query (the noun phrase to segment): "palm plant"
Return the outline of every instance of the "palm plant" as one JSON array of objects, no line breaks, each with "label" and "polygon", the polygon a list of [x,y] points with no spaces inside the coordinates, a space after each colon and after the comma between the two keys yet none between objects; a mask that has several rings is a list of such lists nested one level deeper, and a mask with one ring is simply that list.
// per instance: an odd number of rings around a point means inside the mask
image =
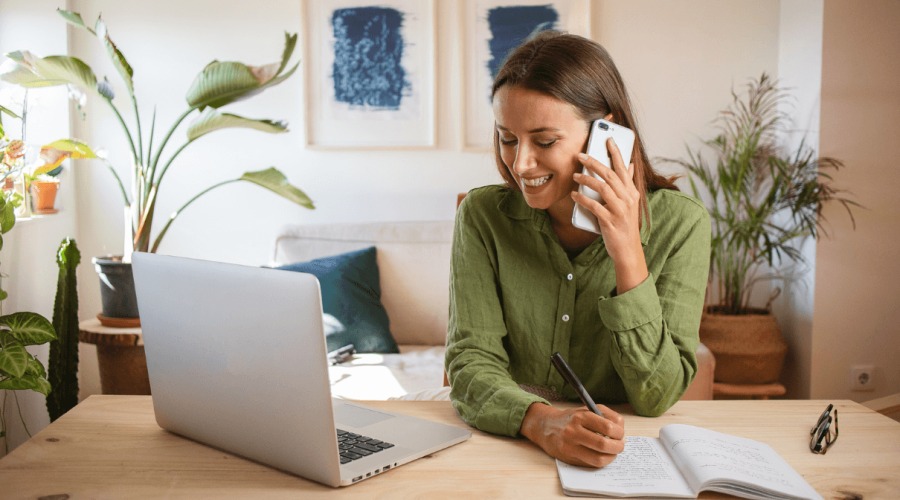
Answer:
[{"label": "palm plant", "polygon": [[[215,188],[232,182],[243,181],[254,183],[306,208],[314,208],[311,201],[301,190],[290,184],[282,173],[273,167],[264,170],[247,172],[238,178],[218,183],[202,191],[173,213],[151,244],[151,230],[160,185],[173,160],[189,145],[208,133],[227,128],[248,128],[270,133],[283,133],[287,131],[287,123],[263,119],[252,119],[218,111],[221,107],[253,96],[284,81],[294,73],[299,63],[285,71],[296,44],[297,35],[285,33],[285,47],[280,62],[261,66],[249,66],[239,62],[212,61],[196,77],[186,95],[188,107],[176,120],[154,150],[155,112],[151,123],[149,138],[145,149],[138,105],[134,90],[132,68],[110,37],[106,24],[98,17],[93,28],[88,27],[77,12],[58,10],[59,14],[69,23],[94,35],[104,47],[125,84],[135,115],[134,132],[127,124],[115,103],[113,90],[106,78],[99,81],[90,67],[78,58],[66,56],[49,56],[41,58],[27,51],[18,51],[7,54],[13,63],[0,70],[0,79],[28,88],[70,85],[99,97],[110,106],[122,127],[132,155],[133,171],[130,194],[115,169],[107,163],[119,186],[126,209],[126,221],[130,228],[130,243],[126,244],[124,260],[129,261],[132,250],[155,252],[174,219],[197,198]],[[164,150],[177,127],[191,114],[198,115],[188,128],[186,142],[164,160]],[[63,159],[71,157],[96,158],[96,154],[84,143],[72,141],[57,148]]]},{"label": "palm plant", "polygon": [[714,281],[719,301],[711,310],[725,314],[747,314],[752,312],[749,304],[750,294],[755,284],[762,279],[774,276],[758,276],[762,264],[773,265],[786,259],[798,263],[806,262],[795,244],[797,238],[812,237],[818,239],[820,232],[825,233],[823,208],[826,203],[837,201],[845,207],[855,225],[850,206],[858,204],[841,196],[842,191],[832,187],[832,177],[824,170],[844,168],[844,164],[838,159],[816,156],[814,150],[803,143],[793,152],[787,153],[779,142],[787,117],[777,107],[789,94],[763,72],[761,78],[749,82],[745,96],[732,92],[733,103],[714,120],[721,134],[705,143],[713,152],[713,163],[688,146],[688,159],[662,159],[687,168],[694,196],[703,200],[695,178],[705,190],[713,228],[710,281]]}]

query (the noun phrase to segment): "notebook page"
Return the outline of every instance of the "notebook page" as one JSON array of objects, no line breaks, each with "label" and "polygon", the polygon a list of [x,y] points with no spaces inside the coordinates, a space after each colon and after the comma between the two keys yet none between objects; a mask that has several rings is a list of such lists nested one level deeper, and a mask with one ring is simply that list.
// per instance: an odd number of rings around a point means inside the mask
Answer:
[{"label": "notebook page", "polygon": [[[742,490],[755,490],[761,493],[760,497],[788,497],[821,500],[821,498],[803,478],[768,445],[752,440],[729,435],[689,425],[671,424],[660,429],[660,441],[678,464],[688,483],[697,490],[708,489],[727,491],[728,487],[723,487],[723,480],[737,486]],[[781,495],[766,495],[766,492],[777,492]]]},{"label": "notebook page", "polygon": [[629,436],[626,442],[624,452],[618,455],[614,462],[600,469],[574,466],[557,460],[558,471],[563,488],[568,493],[591,493],[617,497],[640,496],[654,496],[674,498],[695,498],[696,494],[691,489],[676,467],[658,439],[649,437]]}]

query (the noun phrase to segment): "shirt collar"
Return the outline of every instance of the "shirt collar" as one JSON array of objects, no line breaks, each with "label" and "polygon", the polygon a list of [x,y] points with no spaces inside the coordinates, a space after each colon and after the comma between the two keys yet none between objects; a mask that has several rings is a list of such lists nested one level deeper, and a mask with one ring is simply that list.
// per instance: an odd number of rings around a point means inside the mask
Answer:
[{"label": "shirt collar", "polygon": [[532,219],[534,214],[535,209],[530,207],[525,200],[523,194],[519,191],[507,189],[500,201],[498,207],[500,211],[512,219],[521,220],[525,220]]},{"label": "shirt collar", "polygon": [[[539,217],[538,210],[530,207],[525,200],[524,196],[521,192],[510,189],[506,191],[498,206],[499,210],[507,216],[513,219],[520,220],[527,220],[542,221],[545,217]],[[641,243],[644,247],[649,243],[650,235],[650,231],[648,221],[652,220],[651,199],[654,193],[648,193],[647,198],[647,209],[643,218],[640,234]]]}]

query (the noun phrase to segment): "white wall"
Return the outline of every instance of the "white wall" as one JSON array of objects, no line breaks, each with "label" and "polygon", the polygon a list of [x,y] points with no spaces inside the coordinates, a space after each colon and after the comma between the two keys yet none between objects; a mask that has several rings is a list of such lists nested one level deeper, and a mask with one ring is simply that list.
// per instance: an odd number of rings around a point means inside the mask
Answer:
[{"label": "white wall", "polygon": [[[61,175],[61,188],[56,202],[60,212],[56,215],[18,221],[12,230],[3,237],[3,248],[0,252],[0,270],[11,277],[3,280],[3,287],[10,295],[2,304],[2,314],[24,311],[37,312],[48,319],[52,317],[58,270],[55,259],[57,250],[63,238],[76,236],[77,221],[73,177],[68,166]],[[42,55],[66,54],[66,29],[58,24],[55,9],[65,7],[65,1],[4,0],[0,6],[0,55],[23,48]],[[69,120],[66,88],[30,90],[26,134],[27,162],[36,161],[39,145],[69,136]],[[32,391],[1,391],[7,393],[6,417],[9,428],[9,442],[11,450],[29,438],[19,419],[17,399],[28,430],[34,434],[49,423],[44,396]],[[4,116],[4,127],[9,137],[21,139],[21,121]],[[47,367],[48,345],[27,348]],[[0,82],[0,89],[9,88],[8,84]],[[0,457],[4,452],[0,446]],[[3,397],[0,393],[0,405]]]},{"label": "white wall", "polygon": [[[685,157],[685,143],[696,149],[702,139],[712,138],[715,131],[710,122],[731,102],[731,90],[741,91],[750,78],[757,78],[763,71],[777,76],[779,51],[779,4],[778,0],[744,1],[693,0],[689,2],[673,2],[665,0],[604,0],[593,2],[594,38],[609,50],[629,89],[650,157]],[[672,165],[659,165],[658,169],[665,174],[684,174],[680,168]],[[678,182],[681,188],[690,194],[690,183]]]},{"label": "white wall", "polygon": [[[791,99],[783,102],[780,110],[790,117],[788,146],[792,152],[797,150],[802,142],[808,147],[818,150],[822,58],[823,0],[789,0],[780,3],[778,76],[781,86],[790,89]],[[775,286],[782,288],[781,297],[773,303],[773,310],[789,348],[780,382],[787,388],[786,398],[805,399],[810,397],[810,372],[812,364],[811,346],[816,264],[816,241],[809,238],[796,244],[806,261],[805,265],[792,266],[789,262],[783,265],[778,270],[789,279],[783,281],[760,283],[765,298]]]},{"label": "white wall", "polygon": [[[896,166],[896,139],[900,133],[900,98],[896,92],[900,75],[900,3],[893,1],[870,1],[862,9],[857,1],[827,0],[824,10],[824,23],[820,153],[843,159],[847,168],[833,175],[836,184],[852,193],[852,198],[869,209],[855,211],[856,231],[841,206],[831,206],[823,210],[835,237],[819,241],[816,254],[815,311],[813,324],[811,397],[816,398],[867,400],[900,392],[900,308],[895,304],[900,296],[900,264],[896,249],[900,243],[900,204],[897,200],[896,188],[900,182],[900,171]],[[850,370],[852,366],[875,364],[875,390],[871,392],[850,392]]]}]

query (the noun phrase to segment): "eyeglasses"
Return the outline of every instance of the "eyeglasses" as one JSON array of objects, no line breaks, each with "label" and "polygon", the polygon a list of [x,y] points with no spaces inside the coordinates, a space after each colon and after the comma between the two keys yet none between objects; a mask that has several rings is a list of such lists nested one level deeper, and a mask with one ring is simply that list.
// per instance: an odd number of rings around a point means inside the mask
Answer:
[{"label": "eyeglasses", "polygon": [[[811,439],[809,447],[813,453],[826,454],[827,450],[838,438],[838,410],[829,404],[825,411],[821,415],[816,424],[811,431]],[[834,415],[832,419],[831,413],[833,409]]]}]

